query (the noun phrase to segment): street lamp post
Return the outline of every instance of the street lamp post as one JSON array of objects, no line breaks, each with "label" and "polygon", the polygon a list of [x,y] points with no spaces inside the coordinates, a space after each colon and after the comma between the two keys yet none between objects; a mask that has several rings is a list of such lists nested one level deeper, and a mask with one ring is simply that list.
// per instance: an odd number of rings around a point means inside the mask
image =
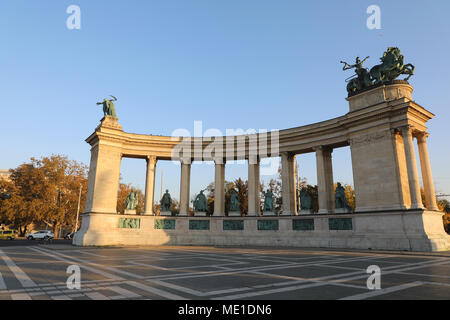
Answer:
[{"label": "street lamp post", "polygon": [[80,207],[81,196],[82,188],[82,184],[80,184],[79,194],[78,205],[77,212],[76,223],[74,232],[76,232],[78,229],[78,223]]}]

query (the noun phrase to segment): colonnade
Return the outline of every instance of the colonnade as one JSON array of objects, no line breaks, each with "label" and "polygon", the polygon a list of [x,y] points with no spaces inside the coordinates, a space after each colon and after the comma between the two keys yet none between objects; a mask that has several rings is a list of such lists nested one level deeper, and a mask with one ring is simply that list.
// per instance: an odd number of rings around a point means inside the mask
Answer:
[{"label": "colonnade", "polygon": [[[419,209],[438,210],[427,145],[428,133],[419,131],[408,125],[392,131],[402,136],[403,148],[405,157],[408,186],[411,201],[408,209]],[[335,212],[335,203],[332,158],[333,147],[325,146],[319,146],[312,148],[316,155],[317,178],[319,214],[329,214]],[[282,206],[281,215],[297,215],[297,200],[295,176],[295,160],[296,154],[292,152],[281,152]],[[248,157],[248,216],[260,216],[260,156]],[[225,177],[226,159],[217,157],[214,161],[215,169],[214,216],[225,216]],[[180,211],[179,216],[187,216],[189,212],[191,166],[193,159],[189,158],[180,158],[181,166],[180,193]],[[145,215],[153,215],[154,192],[156,165],[158,160],[157,156],[147,156],[147,165],[145,199]],[[414,138],[416,138],[418,148],[425,199],[425,207],[422,201],[417,163],[414,148]]]}]

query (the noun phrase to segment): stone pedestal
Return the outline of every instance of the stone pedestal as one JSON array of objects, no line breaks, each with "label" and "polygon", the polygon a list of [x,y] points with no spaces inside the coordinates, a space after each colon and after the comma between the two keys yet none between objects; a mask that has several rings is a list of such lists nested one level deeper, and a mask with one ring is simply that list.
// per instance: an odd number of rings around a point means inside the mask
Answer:
[{"label": "stone pedestal", "polygon": [[161,211],[160,214],[160,216],[172,216],[172,213],[169,211]]},{"label": "stone pedestal", "polygon": [[138,214],[136,212],[136,210],[131,210],[125,209],[124,212],[125,215],[134,215]]},{"label": "stone pedestal", "polygon": [[[144,215],[133,218],[115,214],[85,214],[81,228],[74,236],[73,245],[81,246],[193,245],[226,246],[269,246],[286,247],[331,248],[416,251],[450,251],[450,237],[443,231],[442,214],[434,211],[413,211],[409,210],[345,215],[336,214],[303,216],[283,216],[266,218],[275,229],[260,228],[261,217],[244,217],[240,218],[218,217],[201,218],[207,228],[200,230],[192,228],[188,220],[195,220],[195,218],[175,217],[168,218]],[[236,220],[234,228],[230,229],[230,220]]]},{"label": "stone pedestal", "polygon": [[350,209],[346,208],[337,208],[336,210],[335,208],[335,213],[337,214],[350,213]]},{"label": "stone pedestal", "polygon": [[207,213],[205,212],[194,212],[194,216],[198,216],[203,217],[207,216]]},{"label": "stone pedestal", "polygon": [[229,213],[228,211],[228,216],[241,216],[241,212],[239,211],[230,211]]},{"label": "stone pedestal", "polygon": [[313,214],[312,210],[300,210],[299,213],[299,215],[312,214]]},{"label": "stone pedestal", "polygon": [[264,211],[263,213],[262,211],[262,216],[276,216],[275,212],[268,211]]}]

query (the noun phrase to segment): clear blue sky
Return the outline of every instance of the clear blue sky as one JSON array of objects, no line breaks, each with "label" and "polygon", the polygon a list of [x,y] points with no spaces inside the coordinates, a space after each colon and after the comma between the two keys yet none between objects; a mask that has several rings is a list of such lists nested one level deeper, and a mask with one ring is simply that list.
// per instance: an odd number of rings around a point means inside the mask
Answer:
[{"label": "clear blue sky", "polygon": [[[43,1],[3,0],[0,4],[0,86],[1,90],[0,115],[1,154],[0,169],[14,168],[34,156],[63,154],[88,164],[90,156],[89,147],[84,141],[94,130],[102,116],[101,108],[94,104],[110,94],[119,97],[116,107],[120,123],[126,132],[169,135],[177,128],[193,129],[194,120],[202,120],[204,129],[216,128],[224,132],[228,128],[283,129],[312,123],[343,115],[348,111],[344,81],[352,72],[343,72],[339,60],[354,61],[355,55],[371,56],[366,65],[373,66],[388,46],[400,46],[407,62],[416,64],[416,74],[410,81],[415,88],[414,99],[437,116],[429,124],[429,149],[437,192],[450,193],[449,147],[450,89],[448,77],[450,73],[450,4],[449,0],[433,1],[355,1],[176,0],[153,1],[47,0]],[[158,198],[160,173],[164,169],[164,185],[177,199],[180,169],[169,162],[159,162],[155,197]],[[352,184],[349,147],[334,151],[334,179]],[[123,180],[144,188],[145,161],[124,160],[122,167]],[[194,194],[214,179],[213,165],[193,165],[191,189]],[[299,157],[300,173],[311,183],[316,183],[315,160],[312,154]],[[67,7],[73,3],[81,7],[81,30],[66,29]],[[381,7],[381,30],[368,30],[366,8],[373,3]],[[246,165],[227,165],[226,178],[230,180],[247,176]]]}]

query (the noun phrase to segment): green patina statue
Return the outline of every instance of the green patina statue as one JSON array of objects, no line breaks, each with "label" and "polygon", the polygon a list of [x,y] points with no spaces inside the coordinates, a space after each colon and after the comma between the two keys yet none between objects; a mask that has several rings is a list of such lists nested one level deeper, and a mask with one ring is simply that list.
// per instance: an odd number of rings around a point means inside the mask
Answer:
[{"label": "green patina statue", "polygon": [[130,193],[127,195],[125,203],[125,209],[128,210],[135,210],[138,203],[138,196],[135,190],[133,188]]},{"label": "green patina statue", "polygon": [[205,191],[203,190],[201,190],[199,194],[196,197],[193,203],[194,209],[194,211],[199,212],[207,212],[207,201],[206,197],[203,192]]},{"label": "green patina statue", "polygon": [[341,185],[338,181],[335,193],[335,208],[338,209],[348,209],[347,198],[346,199],[345,188]]},{"label": "green patina statue", "polygon": [[311,194],[306,188],[302,188],[300,191],[299,195],[300,201],[300,209],[303,210],[312,210],[312,198]]},{"label": "green patina statue", "polygon": [[166,190],[166,192],[163,196],[161,200],[161,211],[164,212],[170,211],[170,208],[172,204],[172,200],[168,190]]},{"label": "green patina statue", "polygon": [[235,212],[240,211],[239,208],[239,201],[237,192],[233,189],[231,192],[230,201],[230,210],[231,212]]},{"label": "green patina statue", "polygon": [[342,61],[340,62],[344,64],[343,71],[355,68],[356,78],[351,77],[347,85],[347,91],[352,93],[358,91],[371,85],[372,85],[370,75],[367,69],[363,67],[363,63],[370,57],[368,56],[362,61],[357,57],[354,65],[351,65],[346,62]]},{"label": "green patina statue", "polygon": [[274,211],[273,206],[273,194],[269,188],[265,193],[264,195],[265,195],[263,210],[265,212],[272,212]]},{"label": "green patina statue", "polygon": [[343,61],[340,62],[344,64],[343,70],[355,68],[356,78],[354,76],[347,79],[348,82],[347,89],[349,96],[369,87],[380,84],[385,84],[391,82],[402,74],[409,75],[403,80],[407,81],[414,73],[415,67],[411,64],[404,64],[404,58],[399,48],[395,47],[388,47],[388,48],[380,59],[382,63],[373,67],[370,71],[363,67],[363,63],[370,57],[365,58],[362,62],[357,56],[355,65],[351,65]]},{"label": "green patina statue", "polygon": [[103,108],[104,116],[109,116],[114,118],[118,118],[117,117],[115,109],[114,101],[117,101],[117,98],[111,95],[112,98],[114,98],[109,100],[105,98],[103,102],[98,102],[97,105],[103,105]]}]

